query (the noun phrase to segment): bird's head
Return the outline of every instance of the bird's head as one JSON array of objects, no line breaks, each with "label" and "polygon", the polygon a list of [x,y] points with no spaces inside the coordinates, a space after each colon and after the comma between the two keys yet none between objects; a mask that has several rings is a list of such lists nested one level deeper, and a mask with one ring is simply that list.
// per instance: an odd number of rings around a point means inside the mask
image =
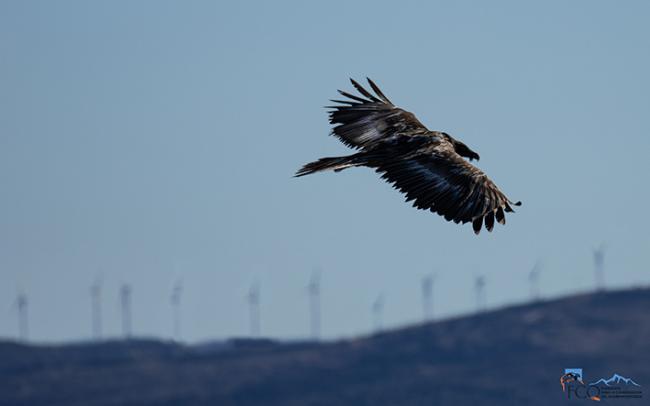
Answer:
[{"label": "bird's head", "polygon": [[462,156],[467,157],[472,162],[475,158],[478,162],[480,159],[480,155],[467,147],[467,146],[463,144],[463,146],[465,150],[462,154],[456,147],[456,151]]},{"label": "bird's head", "polygon": [[467,145],[455,139],[448,134],[447,133],[443,133],[447,139],[451,142],[454,148],[455,152],[464,157],[469,159],[472,162],[475,158],[478,162],[480,159],[479,154],[470,149]]}]

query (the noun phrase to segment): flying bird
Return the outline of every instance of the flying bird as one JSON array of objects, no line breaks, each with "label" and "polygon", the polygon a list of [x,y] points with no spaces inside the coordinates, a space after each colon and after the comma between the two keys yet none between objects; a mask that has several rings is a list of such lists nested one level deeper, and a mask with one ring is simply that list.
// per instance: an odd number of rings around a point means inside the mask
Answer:
[{"label": "flying bird", "polygon": [[479,160],[479,155],[463,143],[444,132],[428,130],[412,113],[397,107],[390,101],[373,81],[367,78],[374,94],[367,90],[354,80],[350,79],[360,96],[339,90],[346,100],[330,100],[337,105],[329,106],[329,121],[333,126],[332,134],[345,144],[359,152],[348,156],[323,158],[305,165],[294,175],[298,177],[326,170],[340,171],[352,167],[366,166],[373,169],[407,197],[406,201],[413,201],[413,207],[438,213],[448,221],[464,224],[471,222],[475,233],[479,234],[483,224],[488,231],[492,231],[495,221],[505,225],[505,212],[513,212],[512,206],[520,206],[521,202],[514,202],[508,199],[484,173],[468,161]]}]

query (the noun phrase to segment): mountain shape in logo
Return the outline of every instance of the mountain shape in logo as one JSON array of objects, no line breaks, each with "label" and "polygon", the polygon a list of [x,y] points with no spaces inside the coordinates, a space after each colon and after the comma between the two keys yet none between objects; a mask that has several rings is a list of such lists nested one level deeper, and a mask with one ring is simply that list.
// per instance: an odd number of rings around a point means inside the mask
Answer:
[{"label": "mountain shape in logo", "polygon": [[633,385],[639,387],[641,386],[630,378],[624,377],[615,373],[613,376],[608,379],[602,378],[589,384],[592,385],[604,384],[609,387],[611,384],[619,384],[622,382],[628,385]]}]

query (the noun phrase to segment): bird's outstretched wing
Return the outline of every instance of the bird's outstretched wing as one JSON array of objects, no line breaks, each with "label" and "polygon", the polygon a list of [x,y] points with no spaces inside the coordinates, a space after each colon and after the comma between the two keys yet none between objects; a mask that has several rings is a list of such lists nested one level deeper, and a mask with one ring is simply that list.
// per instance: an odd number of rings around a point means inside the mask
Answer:
[{"label": "bird's outstretched wing", "polygon": [[330,100],[339,104],[327,107],[332,109],[329,113],[330,124],[334,125],[333,134],[349,147],[360,149],[365,149],[380,141],[393,137],[419,135],[427,133],[428,129],[411,113],[395,106],[371,80],[367,79],[369,84],[375,93],[374,95],[352,79],[350,79],[354,87],[358,90],[362,97],[339,90],[339,93],[350,100]]},{"label": "bird's outstretched wing", "polygon": [[520,202],[512,203],[484,173],[450,149],[433,149],[404,158],[395,157],[377,160],[378,164],[374,165],[377,172],[382,173],[382,177],[393,184],[395,188],[406,194],[408,201],[414,200],[413,205],[420,209],[430,210],[439,214],[449,221],[460,223],[472,222],[475,234],[479,233],[483,223],[488,231],[492,231],[495,221],[505,225],[505,212],[513,212],[511,204],[520,206]]}]

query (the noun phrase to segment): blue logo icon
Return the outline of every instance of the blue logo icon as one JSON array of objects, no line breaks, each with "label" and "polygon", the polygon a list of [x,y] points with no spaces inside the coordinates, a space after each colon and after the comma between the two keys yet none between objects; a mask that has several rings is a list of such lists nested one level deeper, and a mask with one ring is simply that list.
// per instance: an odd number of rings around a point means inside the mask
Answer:
[{"label": "blue logo icon", "polygon": [[565,375],[569,374],[573,374],[573,375],[576,379],[577,380],[582,381],[583,377],[583,372],[582,368],[565,368],[564,373]]}]

